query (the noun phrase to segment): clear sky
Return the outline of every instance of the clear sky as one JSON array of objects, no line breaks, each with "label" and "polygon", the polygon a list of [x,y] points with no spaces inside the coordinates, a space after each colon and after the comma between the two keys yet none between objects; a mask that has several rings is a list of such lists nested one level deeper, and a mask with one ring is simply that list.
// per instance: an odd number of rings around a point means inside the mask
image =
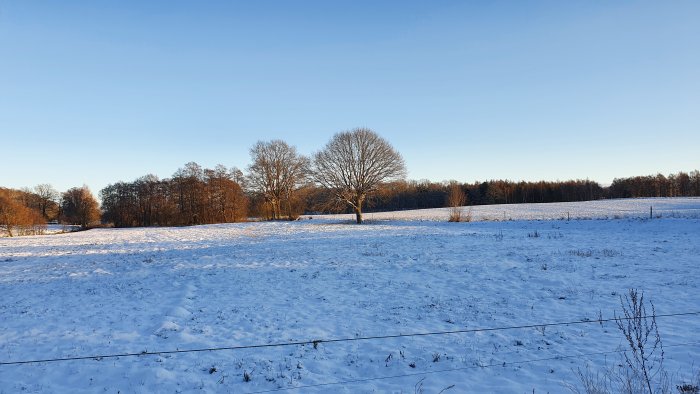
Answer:
[{"label": "clear sky", "polygon": [[107,184],[151,173],[166,178],[190,160],[211,168],[218,163],[245,168],[249,162],[249,148],[258,140],[283,139],[308,155],[321,148],[335,132],[365,125],[387,138],[404,156],[411,179],[475,181],[488,179],[537,180],[588,178],[606,184],[618,177],[700,169],[700,1],[481,1],[243,1],[0,1],[0,186],[19,187],[50,183],[60,190],[87,184],[96,193]]}]

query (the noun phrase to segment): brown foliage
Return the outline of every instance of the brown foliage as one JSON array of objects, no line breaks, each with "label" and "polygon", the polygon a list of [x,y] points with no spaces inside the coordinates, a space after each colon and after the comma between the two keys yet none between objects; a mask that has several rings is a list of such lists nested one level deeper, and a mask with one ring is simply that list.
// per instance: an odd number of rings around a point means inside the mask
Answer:
[{"label": "brown foliage", "polygon": [[100,216],[99,204],[87,186],[72,188],[62,194],[62,220],[67,223],[79,225],[84,229],[94,225],[99,224]]},{"label": "brown foliage", "polygon": [[172,178],[160,180],[155,175],[148,175],[131,182],[120,182],[109,185],[100,191],[103,213],[103,220],[118,227],[191,225],[245,221],[248,215],[249,200],[241,188],[242,174],[238,169],[228,169],[220,164],[213,169],[204,169],[192,161],[176,171]]},{"label": "brown foliage", "polygon": [[449,222],[460,222],[468,218],[463,216],[463,207],[466,203],[466,195],[462,189],[461,185],[456,182],[451,182],[449,186],[447,200],[447,206],[450,207],[450,211]]},{"label": "brown foliage", "polygon": [[42,234],[46,227],[46,222],[38,210],[32,208],[27,206],[31,199],[31,195],[19,190],[0,188],[0,229],[9,236]]}]

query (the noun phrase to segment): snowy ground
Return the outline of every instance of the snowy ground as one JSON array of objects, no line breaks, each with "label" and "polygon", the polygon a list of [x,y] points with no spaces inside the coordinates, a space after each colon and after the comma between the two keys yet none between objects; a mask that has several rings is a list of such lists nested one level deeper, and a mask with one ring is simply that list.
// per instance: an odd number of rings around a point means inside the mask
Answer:
[{"label": "snowy ground", "polygon": [[[462,208],[463,217],[469,215],[473,221],[537,220],[588,219],[650,218],[650,208],[653,217],[685,217],[700,218],[700,198],[695,197],[687,198],[647,198],[602,200],[578,202],[528,204],[507,204],[472,206]],[[411,220],[446,221],[450,214],[450,208],[437,208],[394,212],[366,213],[367,218],[371,220]],[[351,220],[354,215],[316,215],[311,217],[320,219]]]},{"label": "snowy ground", "polygon": [[[68,225],[48,224],[43,231],[44,235],[64,233],[75,231],[79,230],[79,226],[72,225]],[[0,238],[8,236],[6,230],[0,227]]]},{"label": "snowy ground", "polygon": [[[277,343],[282,342],[527,325],[611,317],[619,308],[619,295],[634,286],[654,301],[659,314],[700,311],[700,221],[694,213],[700,199],[655,200],[654,206],[674,206],[660,219],[563,220],[454,223],[423,221],[377,221],[358,226],[337,220],[310,220],[288,223],[252,223],[181,228],[103,229],[60,235],[0,239],[0,362]],[[248,393],[282,389],[286,392],[415,392],[436,393],[455,384],[448,392],[564,392],[566,383],[576,383],[575,368],[617,363],[619,354],[589,354],[616,351],[624,342],[613,322],[588,324],[328,343],[239,350],[113,358],[18,365],[0,365],[0,392],[225,392]],[[658,319],[666,351],[666,369],[679,380],[700,364],[700,315]],[[513,217],[542,214],[540,205],[507,206]],[[572,218],[587,216],[592,203],[568,204]],[[627,200],[605,201],[610,209],[625,211]]]}]

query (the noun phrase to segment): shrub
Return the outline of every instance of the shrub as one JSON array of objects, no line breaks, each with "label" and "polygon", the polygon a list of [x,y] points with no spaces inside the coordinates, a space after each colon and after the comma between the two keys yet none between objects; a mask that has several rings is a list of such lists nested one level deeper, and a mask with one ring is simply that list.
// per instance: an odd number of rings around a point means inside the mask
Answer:
[{"label": "shrub", "polygon": [[[649,302],[651,314],[647,314],[647,307],[642,293],[635,289],[630,289],[624,297],[620,296],[622,311],[622,316],[615,315],[615,321],[618,328],[626,340],[627,347],[622,356],[622,362],[615,368],[609,368],[602,373],[593,371],[587,366],[584,372],[580,368],[577,372],[581,387],[569,387],[572,392],[591,394],[620,393],[632,394],[643,393],[670,393],[668,374],[663,369],[664,353],[661,339],[656,322],[656,315],[653,303]],[[685,389],[685,386],[678,386],[678,390]]]}]

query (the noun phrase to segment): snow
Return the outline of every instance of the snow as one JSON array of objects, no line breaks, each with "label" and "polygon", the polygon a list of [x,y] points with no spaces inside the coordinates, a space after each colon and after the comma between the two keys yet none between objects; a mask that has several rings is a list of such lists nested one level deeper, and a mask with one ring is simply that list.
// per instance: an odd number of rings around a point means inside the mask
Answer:
[{"label": "snow", "polygon": [[[683,198],[650,198],[599,200],[582,202],[549,203],[529,204],[508,204],[486,205],[462,207],[463,215],[470,214],[473,221],[535,220],[588,219],[611,219],[637,217],[648,218],[653,206],[653,217],[689,217],[700,218],[700,197],[687,197]],[[429,209],[373,213],[367,213],[366,217],[372,220],[415,220],[446,221],[450,214],[450,208]],[[339,220],[353,220],[355,215],[345,214],[339,215],[312,215],[311,218]]]},{"label": "snow", "polygon": [[[700,311],[700,236],[699,199],[640,199],[577,203],[474,207],[473,216],[503,215],[512,220],[446,224],[446,210],[434,210],[376,214],[365,226],[349,225],[345,216],[327,216],[293,222],[252,223],[170,228],[101,229],[65,234],[0,239],[0,362],[236,346],[527,325],[604,318],[620,312],[619,296],[634,286],[655,302],[657,314]],[[615,351],[625,344],[613,322],[449,334],[206,352],[153,355],[0,366],[0,392],[232,392],[242,393],[291,388],[295,392],[415,392],[417,384],[430,393],[455,385],[449,392],[563,392],[567,383],[577,384],[575,369],[618,362],[619,354],[587,354]],[[690,374],[700,358],[700,315],[657,319],[665,347],[665,368],[678,379]],[[561,217],[561,212],[570,212],[571,220],[523,220]],[[648,219],[649,204],[662,218]],[[305,387],[344,381],[353,383]]]},{"label": "snow", "polygon": [[[80,226],[72,225],[68,225],[48,224],[43,230],[44,235],[64,233],[75,231],[79,230]],[[0,237],[7,237],[8,235],[6,229],[0,227]]]}]

